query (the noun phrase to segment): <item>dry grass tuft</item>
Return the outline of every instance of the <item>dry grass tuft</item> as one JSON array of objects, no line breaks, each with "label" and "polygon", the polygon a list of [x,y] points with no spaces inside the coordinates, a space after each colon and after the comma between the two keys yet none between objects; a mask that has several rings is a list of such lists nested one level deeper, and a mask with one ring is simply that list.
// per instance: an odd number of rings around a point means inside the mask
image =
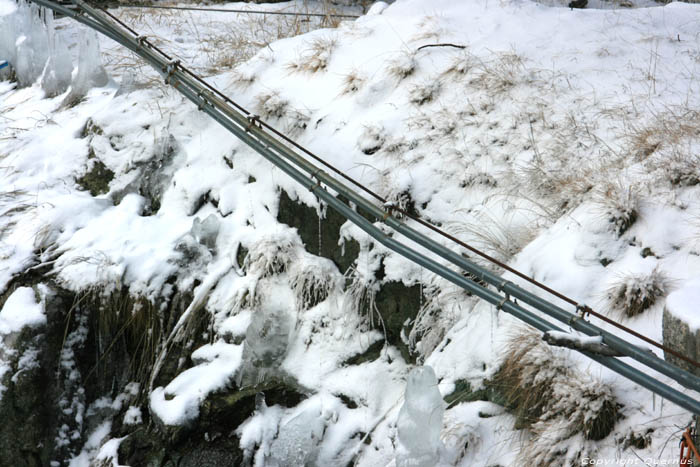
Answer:
[{"label": "dry grass tuft", "polygon": [[233,72],[229,85],[242,89],[245,89],[251,86],[255,81],[257,77],[253,72],[247,70],[239,69]]},{"label": "dry grass tuft", "polygon": [[475,56],[465,50],[461,50],[455,57],[450,65],[444,73],[444,74],[448,75],[466,76],[478,65],[479,61]]},{"label": "dry grass tuft", "polygon": [[486,252],[501,261],[508,261],[533,239],[536,233],[536,229],[527,225],[519,225],[507,218],[498,218],[485,210],[471,212],[472,220],[468,222],[458,221],[449,223],[447,227],[452,234],[465,237],[470,244]]},{"label": "dry grass tuft", "polygon": [[338,290],[342,285],[342,279],[332,261],[314,257],[314,261],[302,260],[294,263],[291,273],[292,277],[291,282],[291,286],[296,298],[296,306],[298,311],[303,311],[309,309],[326,300],[334,290]]},{"label": "dry grass tuft", "polygon": [[667,294],[670,286],[670,281],[667,275],[657,268],[656,268],[648,274],[632,274],[620,275],[614,283],[607,289],[607,300],[611,310],[623,318],[630,318],[639,315],[651,307],[661,298]]},{"label": "dry grass tuft", "polygon": [[403,80],[414,74],[417,68],[417,63],[414,52],[402,52],[388,62],[387,70],[388,74],[399,81]]},{"label": "dry grass tuft", "polygon": [[379,325],[384,329],[384,322],[380,313],[376,305],[376,297],[379,287],[375,280],[368,280],[362,277],[355,268],[351,267],[345,272],[345,284],[350,283],[346,287],[343,303],[343,310],[344,314],[352,314],[366,317],[366,329],[371,329]]},{"label": "dry grass tuft", "polygon": [[540,465],[545,466],[562,465],[563,459],[577,459],[586,447],[585,440],[598,441],[608,436],[621,416],[620,411],[621,406],[615,399],[609,387],[593,380],[587,375],[576,372],[566,364],[564,360],[542,341],[539,333],[528,330],[524,330],[511,338],[506,350],[506,356],[499,370],[492,380],[494,387],[502,393],[508,405],[517,418],[516,428],[529,428],[533,435],[520,450],[524,457],[524,465]]},{"label": "dry grass tuft", "polygon": [[441,83],[437,81],[412,86],[409,92],[409,101],[414,104],[419,106],[433,101],[438,95],[441,89]]},{"label": "dry grass tuft", "polygon": [[297,242],[287,238],[266,237],[261,239],[251,246],[247,253],[243,262],[243,269],[249,274],[262,278],[268,277],[282,273],[288,270],[291,264],[298,259],[298,253],[304,247]]},{"label": "dry grass tuft", "polygon": [[278,91],[266,91],[259,94],[255,97],[255,108],[259,115],[264,119],[280,119],[284,117],[288,111],[289,103],[287,100],[281,97]]},{"label": "dry grass tuft", "polygon": [[354,94],[360,90],[364,85],[366,81],[366,78],[360,74],[358,70],[353,69],[347,74],[343,77],[341,94],[344,95]]},{"label": "dry grass tuft", "polygon": [[529,79],[524,64],[522,57],[512,52],[497,54],[495,58],[489,61],[479,60],[476,65],[474,78],[470,80],[469,84],[475,87],[483,89],[491,94],[503,94],[519,83]]},{"label": "dry grass tuft", "polygon": [[337,39],[332,36],[328,36],[324,37],[318,37],[312,40],[309,49],[303,56],[299,70],[310,73],[314,73],[326,70],[332,54],[333,49],[337,46]]},{"label": "dry grass tuft", "polygon": [[625,144],[625,150],[634,162],[644,162],[649,171],[656,171],[661,179],[669,182],[674,186],[694,186],[700,182],[700,112],[686,107],[667,108],[664,112],[652,113],[649,122],[639,123],[623,118],[625,125],[622,137]]},{"label": "dry grass tuft", "polygon": [[623,183],[619,181],[617,182],[609,182],[601,187],[595,194],[595,199],[609,223],[614,233],[619,237],[623,235],[638,219],[640,201],[638,192],[636,186],[627,186]]}]

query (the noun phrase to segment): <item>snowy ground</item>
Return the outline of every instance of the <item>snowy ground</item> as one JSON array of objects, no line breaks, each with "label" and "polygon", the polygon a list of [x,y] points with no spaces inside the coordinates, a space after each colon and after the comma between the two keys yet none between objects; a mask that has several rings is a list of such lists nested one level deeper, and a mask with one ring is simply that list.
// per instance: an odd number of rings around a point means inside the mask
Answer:
[{"label": "snowy ground", "polygon": [[[377,4],[366,17],[269,44],[265,31],[256,36],[256,54],[243,64],[229,53],[240,36],[226,29],[253,26],[212,14],[134,16],[134,12],[116,11],[142,32],[162,37],[162,46],[190,63],[232,98],[384,196],[404,205],[410,201],[422,216],[554,288],[659,341],[665,297],[676,289],[673,310],[697,327],[697,311],[688,301],[696,296],[700,264],[700,160],[700,7],[682,3],[636,9],[602,1],[605,9],[572,10],[557,4],[522,1],[472,2],[400,0],[386,9]],[[90,90],[77,106],[63,107],[64,94],[47,99],[38,84],[20,89],[0,81],[0,291],[16,273],[49,261],[56,279],[72,291],[128,285],[130,292],[154,299],[168,294],[168,278],[177,276],[179,290],[191,288],[214,317],[217,342],[196,350],[193,359],[201,363],[150,394],[150,411],[169,425],[194,419],[206,394],[245,377],[244,346],[230,343],[267,317],[278,323],[282,349],[277,366],[316,394],[294,409],[264,407],[240,427],[241,444],[260,465],[304,461],[292,445],[313,451],[317,465],[344,465],[355,456],[359,466],[391,465],[402,448],[396,430],[409,368],[392,348],[375,361],[347,367],[341,363],[376,340],[381,332],[369,328],[332,263],[305,252],[295,230],[276,222],[279,186],[313,208],[318,201],[162,84],[113,43],[100,38],[109,84]],[[581,465],[591,458],[643,464],[677,460],[678,431],[690,421],[689,414],[571,351],[556,349],[542,356],[560,362],[570,376],[560,391],[601,388],[623,407],[613,433],[599,441],[586,440],[559,414],[527,430],[514,430],[514,417],[490,402],[458,403],[446,408],[442,422],[441,462],[446,465],[523,465],[524,458]],[[357,287],[376,288],[375,273],[383,265],[387,280],[423,285],[424,307],[412,334],[419,361],[433,368],[444,396],[462,379],[477,387],[495,374],[519,324],[377,245],[348,223],[343,233],[363,245],[352,277]],[[93,196],[75,182],[95,165],[95,157],[115,174],[106,193]],[[136,188],[152,167],[165,184],[157,213]],[[303,281],[311,277],[331,290],[328,300],[305,310]],[[78,27],[65,19],[56,24],[77,63]],[[638,316],[623,317],[635,299],[635,287],[657,300]],[[24,291],[0,312],[0,331],[18,324],[12,303],[29,300]],[[249,250],[244,273],[235,262],[239,244]],[[98,454],[99,441],[91,440],[78,463]],[[644,449],[626,446],[633,435],[652,439]],[[341,392],[358,404],[351,410],[335,396]],[[182,251],[194,251],[196,260],[185,262]],[[142,414],[130,409],[130,420],[137,424]],[[371,444],[364,444],[359,433],[371,433]],[[13,9],[1,0],[0,15]],[[422,48],[439,42],[460,45]]]}]

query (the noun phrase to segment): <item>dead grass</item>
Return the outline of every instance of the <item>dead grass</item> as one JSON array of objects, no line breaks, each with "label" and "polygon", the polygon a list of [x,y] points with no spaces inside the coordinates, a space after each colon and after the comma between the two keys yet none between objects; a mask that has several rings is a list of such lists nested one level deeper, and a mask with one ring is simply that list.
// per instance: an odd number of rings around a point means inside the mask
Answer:
[{"label": "dead grass", "polygon": [[386,70],[388,74],[399,82],[414,74],[417,68],[417,61],[415,56],[415,52],[408,52],[402,51],[393,58],[388,61]]},{"label": "dead grass", "polygon": [[354,94],[362,88],[366,82],[366,79],[358,70],[354,69],[347,74],[343,77],[341,95],[349,95]]},{"label": "dead grass", "polygon": [[330,60],[333,51],[337,44],[337,40],[335,36],[326,35],[314,38],[311,42],[307,44],[307,49],[292,62],[285,67],[290,71],[295,72],[317,73],[326,70]]},{"label": "dead grass", "polygon": [[298,312],[306,310],[313,307],[327,299],[333,291],[340,289],[342,285],[342,279],[332,261],[321,258],[315,258],[310,261],[308,257],[294,263],[291,272],[291,286],[296,298],[296,307]]},{"label": "dead grass", "polygon": [[[122,21],[141,33],[148,35],[159,47],[163,47],[192,67],[195,72],[206,74],[216,74],[229,70],[253,57],[261,49],[267,47],[274,41],[303,34],[321,28],[336,28],[340,23],[340,19],[327,16],[321,17],[269,15],[241,15],[231,14],[225,20],[225,13],[218,13],[215,20],[211,20],[211,15],[206,13],[143,8],[118,10],[118,15]],[[127,55],[122,49],[106,50],[107,63],[125,72],[131,68],[143,66],[138,58]],[[196,38],[194,47],[189,41],[186,46],[180,45],[177,40],[170,41],[159,38],[157,32],[158,27],[172,30],[175,36]],[[323,60],[324,41],[311,43],[311,49],[319,53],[315,60],[309,61],[309,66],[325,67]],[[323,2],[321,13],[336,13],[336,8],[328,2]],[[305,5],[302,13],[319,13],[310,5]],[[196,58],[196,65],[188,58]]]},{"label": "dead grass", "polygon": [[612,231],[619,237],[623,235],[638,219],[639,213],[640,198],[637,187],[633,185],[628,185],[620,180],[613,182],[608,182],[598,187],[594,195],[594,201],[598,204],[603,215],[609,223]]},{"label": "dead grass", "polygon": [[343,302],[343,310],[344,314],[352,314],[366,318],[365,325],[367,330],[379,326],[384,329],[384,322],[380,313],[376,305],[376,294],[379,288],[375,281],[369,281],[361,276],[354,267],[349,267],[345,274],[345,282],[347,285],[345,291],[345,296]]},{"label": "dead grass", "polygon": [[611,284],[607,291],[607,300],[610,310],[621,318],[630,318],[641,314],[645,311],[653,306],[656,302],[667,294],[671,284],[667,275],[662,271],[656,268],[648,274],[626,274],[618,276],[615,281]]},{"label": "dead grass", "polygon": [[284,117],[288,111],[289,103],[287,100],[281,97],[279,91],[266,91],[259,94],[255,98],[255,108],[258,114],[264,119],[280,119]]},{"label": "dead grass", "polygon": [[441,89],[441,84],[439,80],[435,80],[435,81],[418,84],[411,87],[409,91],[409,101],[413,104],[420,106],[435,100],[439,94]]},{"label": "dead grass", "polygon": [[486,209],[470,212],[471,219],[467,221],[453,221],[446,226],[453,235],[466,239],[469,244],[485,252],[501,261],[508,261],[533,239],[536,233],[536,229],[523,225],[519,225],[506,217],[501,218],[489,213]]},{"label": "dead grass", "polygon": [[510,409],[516,417],[516,428],[527,428],[534,435],[521,446],[523,465],[537,465],[546,466],[563,465],[565,459],[577,459],[589,446],[586,440],[595,441],[606,438],[612,431],[620,415],[621,405],[615,400],[610,388],[569,367],[564,359],[543,342],[538,332],[522,329],[512,336],[505,350],[506,354],[501,367],[492,380],[492,384],[504,397]]}]

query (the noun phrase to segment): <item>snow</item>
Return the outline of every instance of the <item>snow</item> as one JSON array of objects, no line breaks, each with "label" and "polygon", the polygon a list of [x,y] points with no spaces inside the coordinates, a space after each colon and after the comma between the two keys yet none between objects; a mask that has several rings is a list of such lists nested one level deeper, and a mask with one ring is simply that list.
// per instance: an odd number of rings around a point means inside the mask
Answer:
[{"label": "snow", "polygon": [[180,425],[193,421],[199,414],[199,403],[203,401],[209,393],[226,387],[241,363],[242,345],[231,345],[220,341],[213,344],[201,347],[192,354],[192,358],[204,362],[181,373],[164,388],[160,387],[155,388],[150,396],[150,407],[153,412],[165,425]]},{"label": "snow", "polygon": [[130,425],[141,424],[143,421],[141,411],[139,407],[134,406],[130,406],[127,410],[124,416],[123,423],[126,425]]},{"label": "snow", "polygon": [[700,330],[700,279],[696,279],[688,281],[680,288],[669,294],[666,300],[666,309],[675,317],[687,324],[691,332],[696,333]]},{"label": "snow", "polygon": [[572,343],[582,345],[598,344],[602,344],[603,340],[602,336],[580,336],[569,333],[557,331],[548,331],[546,334],[558,340],[563,341],[568,343]]},{"label": "snow", "polygon": [[[341,228],[341,243],[356,239],[362,251],[346,278],[328,261],[306,251],[296,229],[277,223],[279,189],[312,209],[324,210],[313,196],[203,115],[110,40],[94,37],[66,19],[56,20],[56,63],[37,57],[18,66],[34,73],[19,85],[0,81],[0,292],[28,266],[51,266],[51,277],[70,291],[127,289],[157,302],[177,289],[191,291],[195,298],[173,332],[174,337],[193,313],[212,314],[211,343],[192,352],[193,366],[149,393],[149,410],[166,425],[192,424],[206,395],[270,377],[291,377],[311,393],[301,405],[291,408],[263,405],[238,429],[241,446],[254,465],[316,460],[319,465],[388,465],[420,446],[450,465],[518,464],[518,439],[529,433],[513,429],[514,417],[491,402],[475,401],[439,409],[437,399],[451,392],[461,379],[477,389],[498,370],[503,349],[520,330],[515,320],[376,244],[350,223]],[[571,11],[564,1],[471,2],[400,0],[392,4],[377,2],[359,20],[281,40],[251,17],[207,12],[157,16],[112,10],[239,102],[399,207],[411,202],[422,216],[551,287],[606,314],[611,308],[610,289],[626,278],[659,271],[669,278],[669,295],[624,324],[659,341],[664,306],[697,332],[700,259],[697,154],[696,113],[700,104],[697,28],[700,8],[694,4],[635,2],[640,8],[623,8],[619,2],[589,1],[589,9]],[[371,328],[365,303],[381,286],[375,275],[381,269],[386,280],[421,285],[423,310],[406,339],[434,373],[418,392],[441,417],[409,416],[401,403],[416,370],[392,347],[358,366],[344,363],[382,338],[381,327]],[[571,350],[555,348],[573,370],[609,387],[625,412],[612,434],[600,442],[572,441],[570,446],[599,459],[616,459],[621,448],[615,440],[643,426],[658,426],[640,457],[676,458],[663,444],[690,416]],[[0,312],[0,335],[46,323],[42,304],[30,287],[15,289]],[[38,76],[64,76],[67,55],[76,69],[71,82],[80,98],[67,107],[68,90],[42,90]],[[77,183],[98,161],[114,173],[105,191],[94,196]],[[112,403],[127,425],[143,423],[149,411],[129,404],[126,396]],[[62,355],[65,371],[79,381],[74,355],[85,333],[76,333]],[[232,43],[236,31],[253,29],[261,47]],[[635,210],[638,219],[621,233],[619,215]],[[15,374],[0,348],[0,379]],[[16,4],[0,0],[3,27]],[[310,283],[329,296],[312,306]],[[23,52],[46,32],[19,40]],[[0,55],[15,60],[15,37]],[[421,439],[409,434],[409,422],[421,423]],[[0,48],[15,29],[0,27]],[[114,439],[103,446],[105,460],[116,448]],[[96,459],[96,443],[84,455],[85,463]],[[295,8],[298,1],[255,8]],[[534,291],[532,286],[506,274],[506,278]],[[461,45],[423,48],[440,42]],[[34,364],[27,353],[23,369]]]},{"label": "snow", "polygon": [[43,304],[37,300],[35,291],[29,287],[18,287],[7,299],[0,311],[0,335],[21,331],[25,327],[30,327],[34,328],[46,324],[46,317]]}]

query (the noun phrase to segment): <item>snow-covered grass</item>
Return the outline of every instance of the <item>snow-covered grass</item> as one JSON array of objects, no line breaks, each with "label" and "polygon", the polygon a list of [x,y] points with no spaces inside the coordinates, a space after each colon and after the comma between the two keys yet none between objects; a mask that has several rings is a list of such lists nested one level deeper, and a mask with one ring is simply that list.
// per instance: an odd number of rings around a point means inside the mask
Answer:
[{"label": "snow-covered grass", "polygon": [[[207,393],[279,374],[293,378],[313,393],[300,407],[261,406],[238,430],[245,455],[255,463],[315,460],[333,464],[386,465],[396,460],[397,422],[410,367],[395,348],[385,347],[375,360],[356,365],[344,364],[382,338],[384,328],[374,300],[384,282],[422,286],[422,304],[405,340],[423,364],[433,368],[443,397],[465,380],[475,389],[500,374],[512,403],[536,412],[523,424],[490,401],[459,402],[445,410],[440,458],[445,465],[560,464],[589,458],[625,460],[637,456],[664,460],[677,458],[663,443],[690,416],[574,352],[549,349],[533,334],[511,339],[514,320],[393,254],[347,223],[341,230],[342,242],[357,241],[361,252],[344,279],[331,263],[306,251],[295,229],[277,223],[279,189],[320,212],[319,201],[208,119],[111,41],[99,38],[108,82],[97,82],[70,106],[63,105],[67,92],[49,98],[37,81],[26,88],[0,81],[0,290],[31,265],[51,266],[51,279],[73,292],[127,290],[139,299],[158,304],[180,290],[195,298],[169,343],[195,329],[199,319],[211,320],[210,344],[192,351],[194,366],[150,393],[150,409],[168,424],[192,420]],[[561,292],[601,310],[625,314],[625,325],[660,341],[662,311],[667,293],[681,317],[689,313],[679,297],[693,297],[700,268],[698,133],[700,50],[697,38],[698,6],[675,3],[651,8],[570,10],[558,2],[469,2],[401,0],[389,6],[377,4],[361,19],[329,25],[312,22],[279,23],[235,15],[116,10],[128,23],[208,78],[233,98],[405,210],[412,211]],[[276,349],[244,347],[270,328],[270,316],[286,322]],[[55,23],[76,64],[80,29],[64,19]],[[149,416],[145,407],[124,409],[130,423]],[[271,352],[275,360],[261,371],[253,363]],[[85,461],[98,455],[95,438],[86,444]],[[87,173],[99,179],[95,191],[85,185]],[[293,8],[300,2],[255,7]],[[608,7],[615,2],[589,2],[589,6]],[[308,451],[291,453],[294,442]]]}]

